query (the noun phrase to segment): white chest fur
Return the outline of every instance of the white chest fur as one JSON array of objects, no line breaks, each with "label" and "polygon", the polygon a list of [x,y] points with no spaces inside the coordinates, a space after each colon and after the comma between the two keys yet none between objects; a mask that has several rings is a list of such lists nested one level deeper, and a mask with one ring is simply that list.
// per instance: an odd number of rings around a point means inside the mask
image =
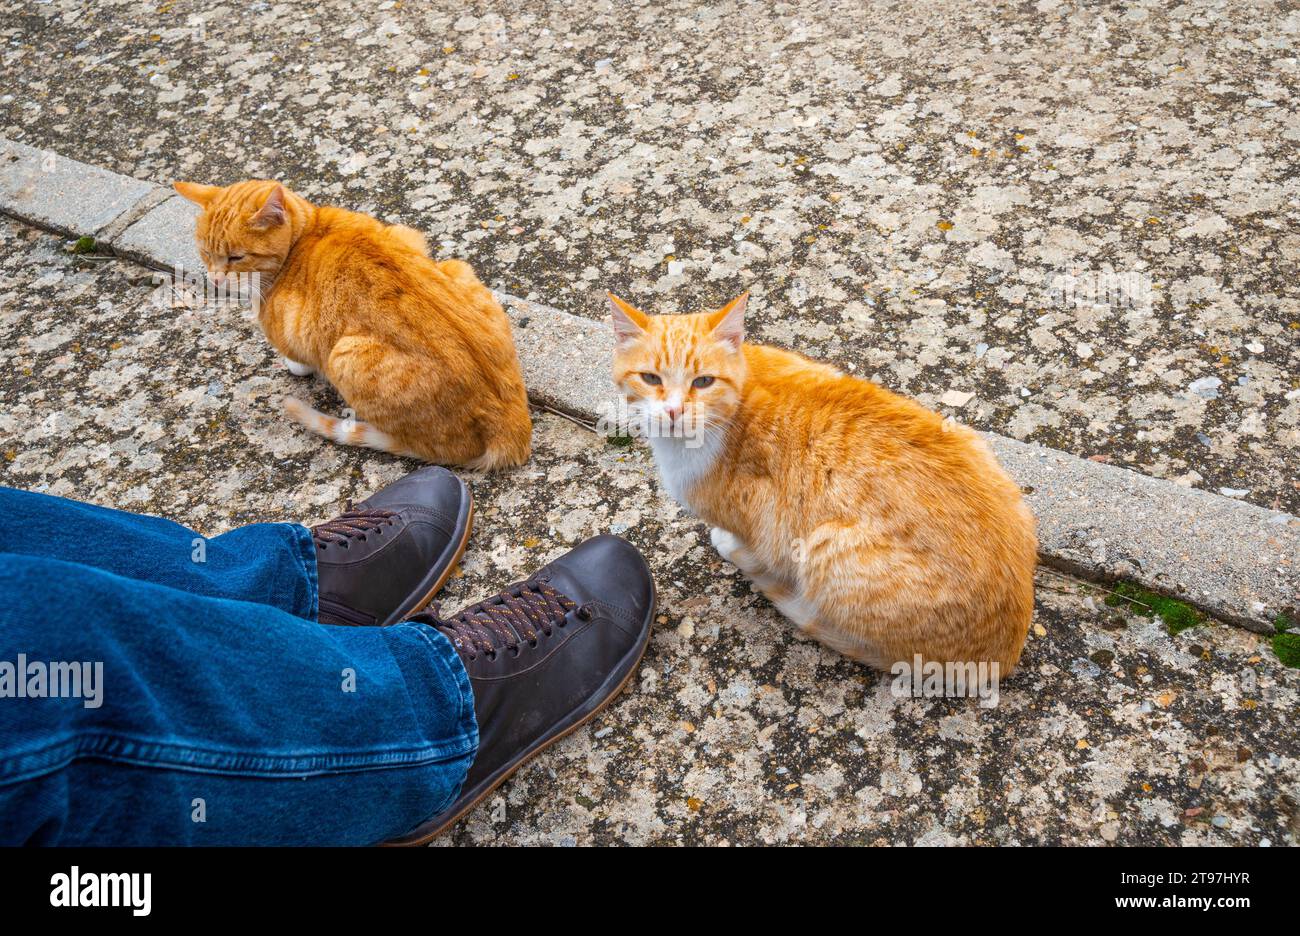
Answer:
[{"label": "white chest fur", "polygon": [[664,486],[668,493],[683,506],[695,513],[688,497],[691,487],[711,469],[720,451],[722,439],[709,434],[694,439],[653,437],[649,441]]}]

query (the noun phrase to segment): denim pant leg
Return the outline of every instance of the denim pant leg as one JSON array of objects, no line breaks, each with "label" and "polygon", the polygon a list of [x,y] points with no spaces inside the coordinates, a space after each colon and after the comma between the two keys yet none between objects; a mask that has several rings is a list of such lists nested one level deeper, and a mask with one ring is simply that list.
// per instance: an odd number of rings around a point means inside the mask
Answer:
[{"label": "denim pant leg", "polygon": [[[448,640],[430,626],[410,623],[384,628],[325,627],[267,604],[199,594],[60,559],[0,553],[0,844],[370,844],[401,834],[443,809],[457,795],[478,744],[468,675]],[[309,536],[287,566],[305,563],[313,551]],[[113,553],[116,544],[102,541],[103,556]]]},{"label": "denim pant leg", "polygon": [[64,560],[202,595],[264,603],[300,617],[316,620],[317,577],[314,545],[309,532],[297,523],[264,523],[245,526],[208,539],[170,520],[106,508],[49,495],[0,487],[0,549],[11,553]]}]

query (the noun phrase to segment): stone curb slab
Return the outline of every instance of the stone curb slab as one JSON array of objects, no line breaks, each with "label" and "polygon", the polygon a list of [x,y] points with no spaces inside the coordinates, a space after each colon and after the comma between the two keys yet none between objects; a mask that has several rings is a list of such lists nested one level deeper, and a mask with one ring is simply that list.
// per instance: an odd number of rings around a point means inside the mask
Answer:
[{"label": "stone curb slab", "polygon": [[38,226],[74,236],[96,235],[127,213],[157,188],[153,184],[133,179],[50,152],[0,138],[0,196],[4,211]]},{"label": "stone curb slab", "polygon": [[514,330],[514,337],[530,396],[533,401],[594,424],[616,400],[610,374],[613,349],[612,331],[605,323],[583,318],[496,291],[496,296],[508,313]]},{"label": "stone curb slab", "polygon": [[[1259,632],[1271,632],[1274,617],[1300,607],[1300,518],[990,433],[984,433],[999,458],[1024,491],[1039,521],[1040,557],[1045,564],[1100,581],[1123,579],[1184,599],[1214,615]],[[97,234],[140,204],[140,216],[115,225],[110,247],[117,253],[165,271],[200,268],[192,237],[196,208],[177,196],[159,199],[155,186],[0,138],[0,212],[72,235]],[[613,341],[605,324],[498,292],[511,319],[525,378],[533,401],[593,424],[611,413],[615,398],[608,374]]]},{"label": "stone curb slab", "polygon": [[[110,245],[115,253],[148,265],[172,271],[179,270],[202,271],[203,267],[193,236],[194,223],[199,213],[198,206],[173,193],[143,215],[112,240]],[[188,236],[178,237],[178,232],[188,232]]]},{"label": "stone curb slab", "polygon": [[1040,555],[1048,565],[1092,579],[1134,581],[1153,590],[1182,598],[1220,617],[1260,632],[1272,632],[1272,621],[1281,610],[1300,607],[1300,518],[1114,466],[1105,465],[991,433],[983,433],[1001,462],[1023,490],[1039,521]]}]

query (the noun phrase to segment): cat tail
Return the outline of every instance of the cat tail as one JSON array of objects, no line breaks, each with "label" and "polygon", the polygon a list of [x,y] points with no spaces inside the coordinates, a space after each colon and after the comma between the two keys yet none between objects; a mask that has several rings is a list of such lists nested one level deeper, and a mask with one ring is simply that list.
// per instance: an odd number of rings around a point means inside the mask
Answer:
[{"label": "cat tail", "polygon": [[514,467],[523,464],[529,456],[529,446],[525,445],[521,452],[518,445],[512,445],[490,444],[483,454],[464,463],[465,468],[472,471],[487,472],[502,468]]},{"label": "cat tail", "polygon": [[287,415],[314,433],[340,444],[371,448],[376,450],[405,456],[418,457],[403,448],[395,438],[370,424],[353,418],[342,419],[319,412],[303,401],[292,397],[283,397],[281,403],[282,407]]}]

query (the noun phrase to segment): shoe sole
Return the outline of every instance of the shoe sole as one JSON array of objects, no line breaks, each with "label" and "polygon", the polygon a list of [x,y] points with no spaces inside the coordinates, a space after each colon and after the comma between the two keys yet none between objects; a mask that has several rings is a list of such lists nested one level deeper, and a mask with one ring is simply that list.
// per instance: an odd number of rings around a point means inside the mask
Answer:
[{"label": "shoe sole", "polygon": [[[581,716],[577,721],[542,739],[506,767],[479,792],[468,801],[444,817],[436,817],[407,835],[381,843],[381,847],[417,847],[428,843],[450,828],[513,775],[519,768],[550,747],[590,721],[613,702],[622,692],[637,670],[648,648],[652,631],[652,623],[657,607],[657,588],[651,577],[651,601],[644,624],[645,634],[632,654],[632,660],[627,672],[613,689],[592,709]],[[599,697],[599,692],[592,697]]]},{"label": "shoe sole", "polygon": [[[424,588],[423,597],[412,604],[401,606],[379,625],[388,626],[399,622],[424,609],[433,599],[442,588],[455,570],[465,551],[472,532],[474,512],[473,494],[464,482],[460,482],[465,495],[460,514],[457,518],[457,526],[463,528],[460,538],[454,545],[450,544],[430,570],[430,576],[437,575],[436,579],[432,584],[427,586],[423,583],[416,589]],[[449,551],[451,551],[450,559],[446,559]]]}]

